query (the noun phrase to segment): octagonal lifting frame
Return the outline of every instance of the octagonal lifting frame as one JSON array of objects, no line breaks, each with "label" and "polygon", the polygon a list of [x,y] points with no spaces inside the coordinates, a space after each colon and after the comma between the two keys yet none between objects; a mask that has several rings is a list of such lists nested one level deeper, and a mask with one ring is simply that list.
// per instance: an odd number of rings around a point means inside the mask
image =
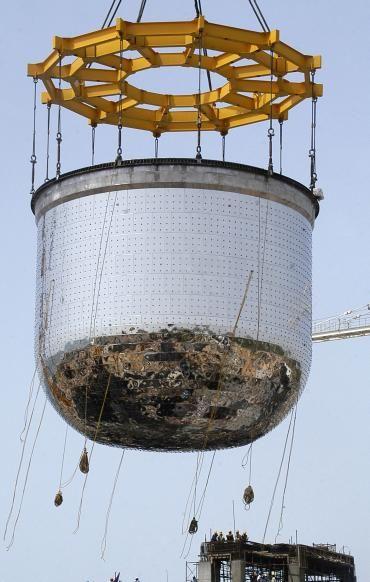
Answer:
[{"label": "octagonal lifting frame", "polygon": [[[223,134],[232,128],[270,119],[286,120],[290,109],[307,98],[323,96],[322,85],[313,83],[309,73],[321,66],[321,56],[306,56],[280,41],[279,31],[257,32],[209,23],[201,16],[189,22],[166,22],[134,23],[117,19],[115,26],[70,38],[54,37],[52,53],[41,63],[28,65],[28,75],[42,80],[47,91],[42,94],[42,103],[55,103],[86,117],[91,124],[118,124],[121,115],[123,126],[150,131],[155,135],[170,131],[196,131],[199,127],[199,113],[201,113],[201,130],[218,130]],[[198,94],[177,95],[161,94],[140,89],[125,80],[136,72],[166,66],[199,67],[222,76],[227,80],[222,87]],[[291,82],[286,77],[291,73],[303,73],[303,82]],[[123,58],[125,51],[136,51],[140,56],[136,58]],[[53,80],[70,84],[70,88],[57,88]],[[68,64],[63,64],[64,58],[76,57]],[[213,52],[212,56],[201,54],[204,49]],[[247,59],[254,64],[234,64]],[[166,52],[172,47],[174,52]]]}]

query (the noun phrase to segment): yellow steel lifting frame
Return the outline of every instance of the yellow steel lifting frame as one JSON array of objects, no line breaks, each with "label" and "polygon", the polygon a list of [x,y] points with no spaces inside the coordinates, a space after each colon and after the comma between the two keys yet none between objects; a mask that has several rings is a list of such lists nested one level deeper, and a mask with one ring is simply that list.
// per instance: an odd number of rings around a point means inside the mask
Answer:
[{"label": "yellow steel lifting frame", "polygon": [[[150,131],[157,136],[166,131],[196,131],[199,127],[199,112],[201,112],[201,130],[216,130],[225,135],[231,128],[267,120],[271,114],[274,119],[286,120],[290,109],[307,98],[323,96],[323,86],[311,83],[310,72],[321,67],[321,56],[306,56],[280,41],[279,31],[257,32],[210,23],[201,16],[190,22],[162,22],[134,23],[117,19],[115,26],[70,38],[54,37],[52,53],[41,63],[28,65],[28,75],[42,80],[46,89],[42,94],[42,102],[58,104],[85,117],[94,125],[103,123],[117,125],[121,118],[123,126]],[[162,94],[139,89],[127,82],[127,78],[137,72],[152,68],[175,67],[201,68],[225,77],[225,84],[220,88],[198,94],[177,95]],[[301,82],[289,81],[287,75],[300,72],[303,76]],[[124,58],[125,51],[134,51],[139,55],[135,58]],[[213,55],[203,55],[204,48]],[[169,52],[171,48],[178,51]]]}]

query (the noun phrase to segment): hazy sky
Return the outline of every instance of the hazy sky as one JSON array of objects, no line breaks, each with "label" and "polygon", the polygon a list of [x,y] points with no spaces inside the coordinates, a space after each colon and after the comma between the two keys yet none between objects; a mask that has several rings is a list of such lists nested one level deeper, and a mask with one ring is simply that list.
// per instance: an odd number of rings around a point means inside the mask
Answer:
[{"label": "hazy sky", "polygon": [[[107,506],[120,451],[96,446],[89,475],[80,530],[73,536],[82,482],[80,473],[65,491],[64,505],[55,510],[53,500],[58,484],[65,425],[48,404],[32,466],[13,549],[0,549],[0,582],[105,582],[114,570],[121,570],[124,582],[139,576],[142,582],[166,581],[166,571],[171,582],[184,581],[185,563],[179,556],[184,539],[181,533],[182,515],[194,471],[195,455],[127,452],[113,505],[105,562],[99,558]],[[306,0],[286,0],[271,2],[260,0],[271,27],[281,29],[282,39],[307,53],[323,54],[324,67],[317,78],[325,84],[325,96],[318,105],[318,181],[326,195],[314,233],[314,318],[325,317],[370,302],[369,249],[370,245],[369,148],[369,121],[368,28],[370,12],[367,0],[357,2]],[[52,35],[78,35],[100,27],[110,2],[24,1],[3,4],[0,27],[1,91],[1,241],[2,275],[0,281],[2,345],[2,398],[0,410],[1,448],[0,524],[5,526],[20,450],[19,437],[33,368],[33,330],[36,227],[29,207],[32,104],[32,81],[25,77],[26,63],[40,61],[50,52]],[[370,338],[315,345],[310,379],[299,405],[295,440],[281,541],[286,541],[297,532],[300,543],[327,542],[349,547],[355,557],[359,582],[370,580],[369,444],[370,440]],[[261,541],[287,428],[286,422],[254,445],[253,482],[256,499],[250,511],[246,513],[240,500],[249,475],[240,465],[245,449],[218,452],[200,524],[188,560],[196,559],[200,542],[210,529],[232,529],[232,500],[235,504],[237,527],[248,530],[251,539]],[[294,110],[286,127],[284,153],[284,173],[307,184],[308,180],[309,102]],[[227,159],[267,167],[267,128],[265,124],[233,131],[227,139]],[[67,113],[63,117],[62,167],[64,171],[89,164],[90,134],[86,122]],[[207,20],[259,29],[246,0],[202,0]],[[148,1],[145,17],[150,20],[192,19],[195,13],[193,0]],[[127,159],[153,155],[153,139],[145,133],[124,131],[124,154]],[[160,155],[194,156],[195,135],[161,137]],[[114,128],[97,128],[97,162],[113,160],[116,147],[116,134]],[[196,91],[196,71],[173,71],[161,91]],[[82,447],[82,437],[69,431],[65,477],[72,473]],[[45,114],[39,106],[38,182],[43,181]],[[205,157],[220,158],[221,146],[218,136],[206,135],[202,149]],[[280,485],[266,538],[273,543],[277,531],[282,491]],[[123,1],[120,17],[135,20],[140,0]],[[142,73],[140,81],[155,89],[155,75]],[[44,397],[42,392],[35,421],[39,416]]]}]

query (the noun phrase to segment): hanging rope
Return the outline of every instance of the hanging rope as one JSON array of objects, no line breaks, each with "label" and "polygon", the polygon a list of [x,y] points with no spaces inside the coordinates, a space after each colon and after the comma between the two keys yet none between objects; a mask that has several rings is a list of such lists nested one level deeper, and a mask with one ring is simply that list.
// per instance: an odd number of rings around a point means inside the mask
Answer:
[{"label": "hanging rope", "polygon": [[[191,523],[190,524],[181,552],[180,557],[187,558],[190,552],[192,544],[193,538],[192,534],[197,532],[190,532],[190,529],[194,527],[198,528],[198,523],[202,514],[204,504],[207,490],[215,459],[216,451],[214,451],[212,457],[206,480],[203,490],[202,495],[199,501],[197,508],[195,512],[199,519],[194,518],[195,522]],[[190,542],[189,546],[185,555],[184,554],[185,549],[189,535],[191,536]],[[204,453],[200,453],[203,455],[200,464],[200,468],[203,463]]]},{"label": "hanging rope", "polygon": [[[196,505],[196,494],[199,476],[199,467],[203,462],[206,447],[207,447],[210,429],[217,411],[217,405],[219,400],[221,388],[223,380],[223,373],[228,353],[225,347],[220,364],[219,375],[214,402],[212,402],[211,411],[207,425],[201,450],[197,459],[197,466],[195,476],[193,480],[194,486],[194,491],[193,504],[194,510]],[[249,272],[245,289],[241,303],[234,325],[230,334],[231,336],[235,336],[241,315],[244,308],[254,271],[253,270]],[[194,529],[194,523],[192,519],[192,521],[189,526],[188,535],[196,532],[190,531]],[[195,512],[193,519],[198,522],[199,520],[199,515]],[[187,540],[186,536],[182,552],[183,553]]]},{"label": "hanging rope", "polygon": [[59,485],[54,501],[54,503],[56,507],[60,506],[63,502],[62,489],[62,481],[64,465],[66,448],[68,431],[68,425],[66,425],[64,441],[63,447],[62,458],[60,474]]},{"label": "hanging rope", "polygon": [[244,469],[248,464],[251,453],[253,443],[251,443],[248,448],[246,453],[244,455],[242,459],[241,465]]},{"label": "hanging rope", "polygon": [[28,438],[29,433],[37,402],[40,390],[41,383],[39,383],[34,402],[32,408],[26,431],[25,438],[24,438],[19,462],[15,481],[13,489],[13,492],[11,504],[7,519],[5,528],[3,536],[3,540],[5,541],[9,525],[13,512],[20,474],[22,468],[24,456]]},{"label": "hanging rope", "polygon": [[92,124],[91,129],[92,127],[91,140],[91,165],[94,166],[95,160],[95,137],[96,137],[95,133],[96,129],[96,124]]},{"label": "hanging rope", "polygon": [[51,103],[47,103],[47,136],[46,145],[46,169],[45,182],[49,182],[49,168],[50,146],[50,129],[51,107]]},{"label": "hanging rope", "polygon": [[79,463],[77,463],[73,472],[70,478],[66,481],[62,483],[62,487],[60,488],[64,489],[68,486],[70,485],[70,484],[73,480],[79,468]]},{"label": "hanging rope", "polygon": [[269,207],[269,201],[267,201],[266,206],[264,225],[263,248],[262,261],[260,257],[261,241],[261,199],[259,196],[259,232],[258,239],[259,243],[258,254],[258,279],[257,302],[257,329],[256,340],[259,341],[260,334],[261,314],[261,303],[263,284],[263,280],[265,259],[265,255],[267,234],[267,230]]},{"label": "hanging rope", "polygon": [[45,399],[40,419],[39,423],[34,440],[30,455],[29,461],[27,467],[24,483],[22,491],[20,503],[17,515],[14,523],[13,528],[11,539],[6,549],[9,551],[12,546],[14,542],[17,525],[20,517],[21,511],[23,505],[24,497],[28,481],[29,474],[34,453],[39,434],[42,424],[46,407],[47,401],[46,396]]},{"label": "hanging rope", "polygon": [[123,461],[125,453],[123,449],[119,463],[114,480],[113,486],[109,502],[108,509],[106,515],[104,534],[102,539],[101,546],[101,559],[105,560],[104,559],[107,545],[107,541],[109,522],[110,514],[113,502],[113,500]]},{"label": "hanging rope", "polygon": [[275,543],[283,528],[283,515],[285,507],[285,499],[288,481],[292,454],[294,440],[295,434],[296,418],[297,414],[298,400],[297,400],[295,405],[294,414],[292,433],[289,452],[288,459],[286,474],[284,485],[280,515],[278,529],[275,538]]},{"label": "hanging rope", "polygon": [[23,443],[24,441],[23,436],[26,430],[28,419],[28,417],[29,409],[33,394],[34,391],[35,381],[37,373],[37,365],[36,365],[33,373],[29,388],[28,395],[27,403],[25,408],[24,417],[24,424],[22,430],[20,434],[20,442]]},{"label": "hanging rope", "polygon": [[198,520],[200,520],[205,500],[206,493],[208,486],[213,467],[216,453],[216,451],[214,451],[212,457],[206,481],[201,498],[200,499],[199,504],[197,510]]},{"label": "hanging rope", "polygon": [[265,541],[266,534],[270,519],[272,510],[274,503],[276,492],[280,478],[282,467],[284,462],[287,445],[290,432],[292,424],[294,413],[294,408],[291,414],[288,428],[286,436],[281,460],[277,476],[275,483],[271,500],[267,518],[263,536],[262,543],[266,542]]},{"label": "hanging rope", "polygon": [[61,106],[60,102],[61,96],[61,70],[62,56],[60,51],[59,54],[59,74],[58,89],[59,103],[58,107],[57,128],[56,140],[57,144],[57,153],[56,176],[57,181],[60,177],[61,171],[61,145],[62,141],[61,124]]},{"label": "hanging rope", "polygon": [[201,150],[201,136],[202,122],[201,99],[201,78],[202,56],[202,33],[203,32],[199,31],[199,45],[198,68],[198,111],[197,116],[198,114],[197,127],[197,137],[196,160],[200,163],[202,159]]},{"label": "hanging rope", "polygon": [[111,209],[110,221],[108,225],[107,235],[103,254],[102,263],[97,289],[96,300],[95,313],[93,321],[93,327],[92,331],[93,335],[93,338],[95,338],[96,328],[96,320],[97,316],[101,285],[103,273],[107,252],[110,236],[114,214],[117,202],[118,195],[118,191],[116,191],[115,196],[113,200],[112,211]]},{"label": "hanging rope", "polygon": [[[113,217],[117,199],[118,192],[116,191],[113,203],[103,254],[101,265],[100,276],[99,274],[100,260],[102,252],[105,228],[109,206],[111,193],[109,191],[106,203],[104,216],[100,239],[93,289],[92,305],[90,317],[89,335],[90,343],[93,343],[95,336],[95,328],[98,309],[100,291],[104,266],[106,257]],[[85,388],[84,419],[85,435],[87,431],[87,412],[88,390],[88,386],[86,383]],[[84,444],[84,448],[80,460],[82,460],[82,455],[84,455],[84,462],[82,464],[82,469],[86,468],[86,454],[85,456],[86,449],[87,437],[85,437]]]},{"label": "hanging rope", "polygon": [[[242,461],[242,467],[244,468],[249,461],[249,480],[248,485],[244,491],[243,498],[244,505],[246,510],[249,510],[251,504],[254,500],[254,492],[251,484],[252,478],[252,463],[253,441],[249,447],[247,453]],[[246,463],[243,462],[246,456]]]},{"label": "hanging rope", "polygon": [[116,158],[115,163],[118,166],[122,164],[122,111],[123,103],[122,105],[123,95],[123,80],[122,76],[123,66],[123,37],[120,31],[120,65],[119,69],[120,73],[120,94],[118,107],[119,111],[118,120],[118,143],[117,154]]},{"label": "hanging rope", "polygon": [[316,132],[317,110],[317,98],[315,95],[314,83],[316,70],[312,70],[311,73],[312,96],[311,113],[311,146],[309,151],[310,165],[310,188],[313,193],[314,188],[315,189],[317,181],[316,162]]},{"label": "hanging rope", "polygon": [[[95,432],[92,446],[90,454],[90,465],[97,438],[100,428],[101,421],[107,398],[111,381],[112,374],[110,372],[108,379],[101,407]],[[81,494],[80,502],[78,511],[77,522],[76,530],[72,533],[77,533],[78,529],[79,529],[82,512],[82,508],[85,490],[89,472],[87,472],[85,477]]]},{"label": "hanging rope", "polygon": [[37,162],[36,151],[36,122],[37,100],[37,88],[38,78],[34,76],[33,80],[34,86],[33,112],[33,126],[32,149],[32,154],[30,159],[31,167],[31,190],[30,192],[32,196],[35,191],[35,167]]}]

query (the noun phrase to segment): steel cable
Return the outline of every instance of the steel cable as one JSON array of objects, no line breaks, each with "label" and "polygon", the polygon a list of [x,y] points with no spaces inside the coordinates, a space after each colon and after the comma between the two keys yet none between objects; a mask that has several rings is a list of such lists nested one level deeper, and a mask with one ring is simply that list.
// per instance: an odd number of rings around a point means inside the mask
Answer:
[{"label": "steel cable", "polygon": [[249,0],[249,3],[261,27],[264,33],[265,32],[270,32],[270,29],[264,16],[257,2],[257,0]]},{"label": "steel cable", "polygon": [[141,21],[143,15],[147,0],[142,0],[139,11],[137,19],[138,24]]},{"label": "steel cable", "polygon": [[33,111],[33,125],[32,148],[32,154],[30,159],[31,167],[31,190],[30,192],[32,196],[35,192],[35,167],[37,162],[36,151],[36,122],[37,100],[37,88],[38,78],[35,76],[33,80],[34,84],[34,88]]}]

